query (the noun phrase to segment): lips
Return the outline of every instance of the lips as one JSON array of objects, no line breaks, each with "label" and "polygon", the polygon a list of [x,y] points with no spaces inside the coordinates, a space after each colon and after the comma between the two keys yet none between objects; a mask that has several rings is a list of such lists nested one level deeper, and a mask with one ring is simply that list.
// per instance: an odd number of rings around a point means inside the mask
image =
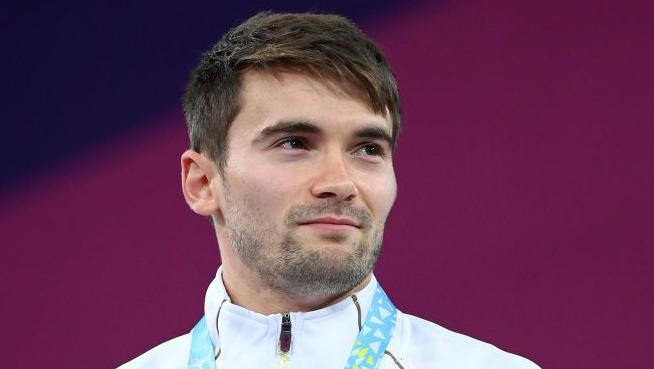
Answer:
[{"label": "lips", "polygon": [[324,217],[322,218],[318,218],[303,222],[299,223],[301,225],[319,225],[323,224],[326,225],[345,226],[349,226],[357,228],[360,228],[360,225],[354,221],[348,218]]}]

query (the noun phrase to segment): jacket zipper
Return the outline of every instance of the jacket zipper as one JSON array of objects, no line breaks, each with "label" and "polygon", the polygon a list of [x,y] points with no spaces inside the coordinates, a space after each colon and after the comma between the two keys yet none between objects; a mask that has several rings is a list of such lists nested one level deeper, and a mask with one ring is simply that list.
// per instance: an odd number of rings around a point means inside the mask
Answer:
[{"label": "jacket zipper", "polygon": [[291,328],[292,328],[290,316],[290,313],[287,312],[282,314],[281,331],[280,330],[279,346],[278,350],[280,358],[279,369],[288,369],[289,354],[291,345],[292,337]]}]

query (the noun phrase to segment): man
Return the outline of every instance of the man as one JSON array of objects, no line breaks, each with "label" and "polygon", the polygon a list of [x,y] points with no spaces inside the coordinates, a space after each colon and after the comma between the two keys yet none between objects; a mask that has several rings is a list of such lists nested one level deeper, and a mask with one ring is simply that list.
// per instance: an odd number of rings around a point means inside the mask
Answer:
[{"label": "man", "polygon": [[534,363],[486,344],[396,310],[371,273],[381,249],[384,225],[396,197],[396,185],[392,157],[400,126],[400,108],[396,82],[386,61],[376,46],[349,21],[335,15],[261,13],[228,32],[203,58],[191,77],[184,100],[191,146],[181,157],[183,194],[192,211],[210,218],[217,236],[222,264],[205,297],[205,314],[190,333],[162,344],[121,367],[125,368],[432,368],[538,368]]}]

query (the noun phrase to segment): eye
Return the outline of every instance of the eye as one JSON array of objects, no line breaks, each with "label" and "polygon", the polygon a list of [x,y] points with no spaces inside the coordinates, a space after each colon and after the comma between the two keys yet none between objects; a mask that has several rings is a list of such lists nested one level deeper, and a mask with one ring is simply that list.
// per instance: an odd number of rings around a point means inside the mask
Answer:
[{"label": "eye", "polygon": [[369,143],[360,146],[357,151],[359,152],[362,151],[365,155],[370,156],[374,156],[385,157],[386,155],[385,151],[380,144]]},{"label": "eye", "polygon": [[276,147],[280,147],[282,148],[295,150],[300,149],[307,149],[308,151],[308,145],[305,139],[301,137],[290,137],[281,140],[277,142]]}]

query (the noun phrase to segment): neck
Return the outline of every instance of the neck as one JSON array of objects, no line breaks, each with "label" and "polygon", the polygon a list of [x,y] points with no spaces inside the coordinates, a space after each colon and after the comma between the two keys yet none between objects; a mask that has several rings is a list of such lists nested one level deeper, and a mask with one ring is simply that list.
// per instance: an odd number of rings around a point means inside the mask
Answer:
[{"label": "neck", "polygon": [[363,281],[351,289],[343,293],[329,296],[311,296],[293,295],[281,293],[265,286],[253,272],[246,268],[240,268],[234,265],[227,265],[223,262],[222,271],[223,283],[230,298],[233,303],[249,310],[265,315],[276,314],[286,312],[304,312],[316,310],[329,306],[342,300],[363,289],[371,280],[372,274],[368,275]]},{"label": "neck", "polygon": [[360,283],[349,290],[342,293],[326,296],[311,296],[282,293],[270,287],[254,272],[244,264],[236,254],[233,248],[227,232],[220,232],[216,228],[216,232],[222,263],[222,277],[223,283],[232,303],[254,312],[267,315],[289,312],[304,312],[317,310],[341,301],[364,288],[372,280],[372,272],[365,277]]}]

